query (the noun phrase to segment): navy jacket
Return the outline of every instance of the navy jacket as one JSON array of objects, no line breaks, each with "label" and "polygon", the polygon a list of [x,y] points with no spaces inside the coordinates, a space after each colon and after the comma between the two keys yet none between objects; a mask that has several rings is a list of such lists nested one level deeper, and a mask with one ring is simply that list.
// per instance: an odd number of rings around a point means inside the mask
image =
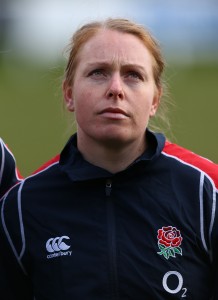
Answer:
[{"label": "navy jacket", "polygon": [[114,174],[93,165],[84,160],[76,146],[76,134],[70,139],[60,156],[60,160],[40,172],[29,177],[13,188],[3,199],[1,203],[0,244],[0,292],[4,300],[51,300],[107,300],[129,300],[190,299],[201,300],[218,299],[215,289],[218,284],[217,272],[218,236],[217,189],[212,179],[201,170],[164,151],[165,139],[162,135],[147,132],[150,148],[124,171]]}]

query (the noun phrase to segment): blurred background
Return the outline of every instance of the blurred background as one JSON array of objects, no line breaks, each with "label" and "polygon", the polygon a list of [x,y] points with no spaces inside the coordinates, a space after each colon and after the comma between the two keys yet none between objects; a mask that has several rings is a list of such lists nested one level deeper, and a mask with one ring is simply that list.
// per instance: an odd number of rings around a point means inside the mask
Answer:
[{"label": "blurred background", "polygon": [[171,132],[166,133],[171,140],[213,161],[218,163],[218,122],[217,118],[218,100],[218,0],[185,0],[181,1],[169,0],[79,0],[0,0],[0,135],[9,146],[15,156],[21,173],[25,176],[32,172],[48,159],[60,152],[72,132],[73,116],[69,116],[64,110],[61,91],[61,84],[66,60],[64,51],[74,30],[86,22],[107,17],[120,17],[129,18],[146,26],[160,42],[167,64],[165,77],[168,87],[169,97],[174,104],[170,109]]}]

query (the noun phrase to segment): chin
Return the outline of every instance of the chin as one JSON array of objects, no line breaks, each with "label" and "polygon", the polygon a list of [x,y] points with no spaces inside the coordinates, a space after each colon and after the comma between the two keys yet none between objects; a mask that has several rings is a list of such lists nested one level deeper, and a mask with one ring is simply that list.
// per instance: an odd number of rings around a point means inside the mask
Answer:
[{"label": "chin", "polygon": [[128,137],[120,134],[115,134],[117,135],[109,135],[102,137],[102,138],[98,140],[107,147],[114,148],[119,148],[125,146],[125,145],[130,143],[133,140]]}]

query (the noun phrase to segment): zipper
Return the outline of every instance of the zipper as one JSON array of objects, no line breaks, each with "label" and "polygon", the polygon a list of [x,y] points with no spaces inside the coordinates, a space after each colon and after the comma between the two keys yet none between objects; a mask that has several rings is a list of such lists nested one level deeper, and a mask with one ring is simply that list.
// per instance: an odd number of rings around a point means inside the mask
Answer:
[{"label": "zipper", "polygon": [[111,299],[114,300],[118,300],[119,298],[118,287],[118,283],[117,262],[117,255],[116,234],[116,230],[115,217],[114,206],[113,197],[111,196],[112,186],[112,181],[107,179],[106,183],[105,190],[107,198],[107,213],[108,235],[108,239],[109,267],[109,274],[111,290]]},{"label": "zipper", "polygon": [[108,197],[109,197],[111,193],[112,187],[112,182],[109,178],[106,182],[105,190],[107,198]]}]

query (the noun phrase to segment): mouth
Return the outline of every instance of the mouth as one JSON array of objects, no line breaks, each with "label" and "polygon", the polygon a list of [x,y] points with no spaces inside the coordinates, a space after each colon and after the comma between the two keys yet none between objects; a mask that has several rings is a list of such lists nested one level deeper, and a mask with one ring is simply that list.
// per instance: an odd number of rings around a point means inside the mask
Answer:
[{"label": "mouth", "polygon": [[114,119],[123,119],[129,117],[129,114],[125,111],[119,108],[108,107],[108,108],[102,110],[99,114],[103,116],[104,117]]}]

